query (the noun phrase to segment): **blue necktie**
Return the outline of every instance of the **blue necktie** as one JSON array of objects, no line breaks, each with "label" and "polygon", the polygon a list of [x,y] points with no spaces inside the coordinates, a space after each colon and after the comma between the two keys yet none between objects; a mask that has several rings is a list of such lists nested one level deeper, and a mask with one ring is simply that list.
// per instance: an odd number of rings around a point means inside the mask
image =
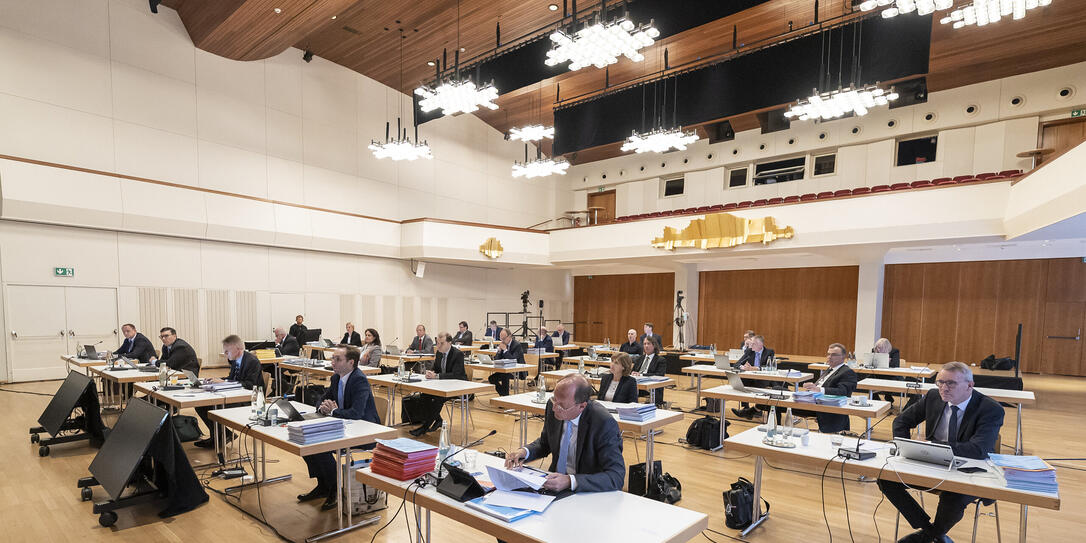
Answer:
[{"label": "blue necktie", "polygon": [[557,473],[567,474],[567,467],[569,450],[572,428],[572,421],[565,421],[565,429],[560,442],[560,450],[558,460]]},{"label": "blue necktie", "polygon": [[948,423],[947,442],[957,442],[958,426],[958,416],[959,406],[951,406],[951,417]]},{"label": "blue necktie", "polygon": [[126,353],[131,352],[132,346],[132,340],[127,338],[126,337],[125,343],[125,347],[122,351]]},{"label": "blue necktie", "polygon": [[755,355],[755,361],[754,366],[756,367],[760,367],[760,357],[762,353],[760,352],[756,352]]},{"label": "blue necktie", "polygon": [[345,408],[344,401],[344,395],[345,385],[347,381],[347,377],[341,377],[338,388],[337,405],[341,408]]}]

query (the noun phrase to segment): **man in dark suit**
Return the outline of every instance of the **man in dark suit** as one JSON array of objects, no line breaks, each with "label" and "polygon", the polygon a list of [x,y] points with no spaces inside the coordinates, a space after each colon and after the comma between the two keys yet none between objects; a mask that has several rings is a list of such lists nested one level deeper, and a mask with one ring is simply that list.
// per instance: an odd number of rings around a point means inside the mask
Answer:
[{"label": "man in dark suit", "polygon": [[639,342],[643,342],[647,338],[654,338],[656,343],[662,345],[662,338],[658,335],[654,333],[654,326],[652,323],[646,322],[643,327],[644,333],[639,337]]},{"label": "man in dark suit", "polygon": [[469,329],[467,321],[460,321],[458,332],[453,336],[452,343],[455,345],[464,345],[471,346],[473,343],[473,334]]},{"label": "man in dark suit", "polygon": [[[636,377],[644,375],[653,376],[666,376],[667,362],[664,356],[660,352],[660,347],[659,342],[653,339],[644,339],[642,343],[643,354],[639,357],[634,358],[633,370],[632,375]],[[656,405],[661,406],[664,402],[664,392],[662,388],[658,388],[653,393]],[[639,391],[639,396],[643,395],[648,396],[649,392]]]},{"label": "man in dark suit", "polygon": [[407,353],[432,354],[434,351],[434,344],[432,339],[426,334],[426,330],[424,325],[420,324],[416,326],[416,335],[412,340],[407,350]]},{"label": "man in dark suit", "polygon": [[484,337],[489,337],[495,339],[500,339],[500,333],[503,329],[497,325],[496,319],[489,322],[489,326],[486,330]]},{"label": "man in dark suit", "polygon": [[556,327],[553,337],[561,338],[561,345],[568,345],[571,340],[571,334],[565,330],[563,323],[559,323]]},{"label": "man in dark suit", "polygon": [[[263,380],[260,363],[256,356],[244,350],[244,342],[238,335],[230,335],[221,342],[230,367],[229,373],[225,380],[239,382],[243,388],[250,390],[258,386],[263,386]],[[204,406],[194,408],[211,436],[215,429],[208,417],[208,412],[213,409],[219,409],[219,406]],[[212,448],[214,444],[214,438],[211,437],[194,442],[195,446],[203,448]],[[233,432],[226,431],[226,442],[230,442],[234,437]],[[224,380],[215,378],[212,382],[221,382]],[[247,400],[238,402],[244,404]]]},{"label": "man in dark suit", "polygon": [[[823,371],[819,379],[813,383],[807,383],[803,385],[804,390],[830,395],[850,397],[857,387],[858,377],[856,373],[845,364],[847,350],[841,343],[832,343],[827,350],[827,364],[829,368]],[[819,412],[816,415],[820,432],[827,433],[835,433],[850,430],[850,420],[848,415]]]},{"label": "man in dark suit", "polygon": [[[974,390],[972,372],[968,366],[959,362],[951,362],[944,365],[936,378],[937,389],[930,390],[916,403],[905,409],[893,422],[894,437],[909,438],[911,431],[923,421],[926,433],[925,439],[950,445],[955,456],[985,460],[993,451],[1004,419],[1004,409],[994,400]],[[962,518],[965,508],[976,498],[944,490],[941,491],[934,521],[907,491],[906,487],[897,480],[878,480],[878,487],[916,531],[898,541],[908,543],[947,542],[946,533]]]},{"label": "man in dark suit", "polygon": [[166,363],[169,368],[179,371],[188,370],[197,375],[199,374],[200,366],[195,350],[184,340],[178,338],[175,329],[171,327],[165,327],[160,330],[160,338],[163,342],[162,356],[156,360],[160,363]]},{"label": "man in dark suit", "polygon": [[643,355],[642,341],[638,341],[636,331],[633,329],[629,329],[627,333],[627,341],[620,346],[619,350],[632,356]]},{"label": "man in dark suit", "polygon": [[[356,349],[338,348],[333,351],[331,362],[333,373],[328,387],[317,410],[327,416],[353,420],[363,420],[379,424],[380,420],[368,380],[358,368],[360,351]],[[337,478],[337,466],[331,451],[302,457],[307,464],[309,476],[317,480],[317,486],[308,493],[298,496],[299,502],[325,498],[325,502],[319,507],[323,512],[337,508],[336,482]]]},{"label": "man in dark suit", "polygon": [[[735,369],[743,371],[757,371],[775,356],[774,350],[764,346],[764,337],[760,335],[754,335],[746,342],[750,347],[735,364]],[[739,408],[732,408],[732,411],[736,416],[750,420],[756,415],[758,410],[742,401]],[[744,379],[744,383],[754,387],[767,386],[765,382]]]},{"label": "man in dark suit", "polygon": [[[501,329],[500,336],[501,343],[498,345],[495,359],[511,359],[516,360],[518,364],[524,364],[524,345],[513,338],[508,329]],[[501,396],[505,396],[509,394],[510,373],[492,373],[488,379],[489,382],[495,385],[497,393]]]},{"label": "man in dark suit", "polygon": [[148,338],[141,333],[137,332],[136,327],[132,324],[124,324],[121,329],[125,339],[121,346],[113,354],[131,359],[138,359],[140,363],[145,364],[155,357],[155,351],[152,344]]},{"label": "man in dark suit", "polygon": [[512,468],[525,462],[552,455],[549,472],[543,487],[553,492],[596,492],[621,490],[625,477],[621,435],[616,421],[601,405],[590,399],[592,388],[583,376],[575,374],[562,378],[555,387],[553,398],[547,404],[543,428],[539,438],[526,446],[509,453],[506,458],[506,468]]},{"label": "man in dark suit", "polygon": [[348,322],[346,325],[346,332],[340,343],[342,345],[350,345],[360,347],[362,346],[362,342],[361,335],[357,332],[355,330],[353,323]]},{"label": "man in dark suit", "polygon": [[546,352],[550,353],[554,352],[554,346],[553,341],[545,326],[540,326],[537,339],[534,343],[534,348],[538,349],[543,348]]},{"label": "man in dark suit", "polygon": [[305,334],[308,329],[303,323],[304,317],[301,315],[297,315],[295,324],[292,324],[289,329],[289,335],[295,338],[299,344],[305,341]]},{"label": "man in dark suit", "polygon": [[276,343],[275,348],[281,356],[300,356],[300,345],[298,340],[293,336],[288,334],[281,328],[277,328],[273,331],[276,338]]},{"label": "man in dark suit", "polygon": [[[431,369],[426,372],[426,379],[456,379],[466,381],[468,380],[465,369],[463,352],[453,347],[451,337],[448,333],[442,332],[435,335],[436,341],[435,359]],[[440,413],[446,399],[422,393],[419,398],[422,400],[420,410],[423,415],[423,421],[420,426],[410,431],[413,436],[420,436],[427,432],[436,430],[441,428],[443,421]]]}]

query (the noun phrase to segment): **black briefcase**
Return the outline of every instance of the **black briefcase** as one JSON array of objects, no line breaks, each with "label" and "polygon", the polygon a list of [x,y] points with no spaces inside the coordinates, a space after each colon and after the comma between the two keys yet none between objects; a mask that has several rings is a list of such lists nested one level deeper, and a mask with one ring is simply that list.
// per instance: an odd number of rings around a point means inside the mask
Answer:
[{"label": "black briefcase", "polygon": [[401,422],[411,424],[424,423],[423,406],[424,401],[419,393],[413,393],[402,397],[401,404]]}]

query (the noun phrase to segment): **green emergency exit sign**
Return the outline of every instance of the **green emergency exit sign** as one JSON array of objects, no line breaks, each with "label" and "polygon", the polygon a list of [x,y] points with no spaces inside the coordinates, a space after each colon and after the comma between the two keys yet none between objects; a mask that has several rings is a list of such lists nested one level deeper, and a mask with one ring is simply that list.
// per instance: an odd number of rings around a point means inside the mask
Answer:
[{"label": "green emergency exit sign", "polygon": [[1072,118],[1081,117],[1086,117],[1086,108],[1082,108],[1078,109],[1072,110],[1071,115]]},{"label": "green emergency exit sign", "polygon": [[70,267],[54,267],[54,276],[59,277],[74,277],[74,268]]}]

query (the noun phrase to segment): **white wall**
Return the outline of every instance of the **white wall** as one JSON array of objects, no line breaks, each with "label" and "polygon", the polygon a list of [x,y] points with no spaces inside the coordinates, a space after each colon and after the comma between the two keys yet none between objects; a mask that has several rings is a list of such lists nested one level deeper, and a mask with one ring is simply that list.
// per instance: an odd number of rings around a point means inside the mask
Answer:
[{"label": "white wall", "polygon": [[[397,220],[427,216],[523,227],[554,217],[555,189],[551,178],[512,181],[511,165],[523,149],[471,114],[423,124],[419,134],[432,145],[434,160],[407,163],[376,160],[366,146],[374,139],[383,139],[386,119],[395,124],[400,99],[409,124],[410,98],[358,73],[316,57],[307,65],[296,48],[264,61],[236,62],[194,48],[176,12],[166,8],[154,16],[142,0],[0,0],[0,119],[0,154],[5,154]],[[156,190],[146,200],[163,202],[169,198]]]}]

